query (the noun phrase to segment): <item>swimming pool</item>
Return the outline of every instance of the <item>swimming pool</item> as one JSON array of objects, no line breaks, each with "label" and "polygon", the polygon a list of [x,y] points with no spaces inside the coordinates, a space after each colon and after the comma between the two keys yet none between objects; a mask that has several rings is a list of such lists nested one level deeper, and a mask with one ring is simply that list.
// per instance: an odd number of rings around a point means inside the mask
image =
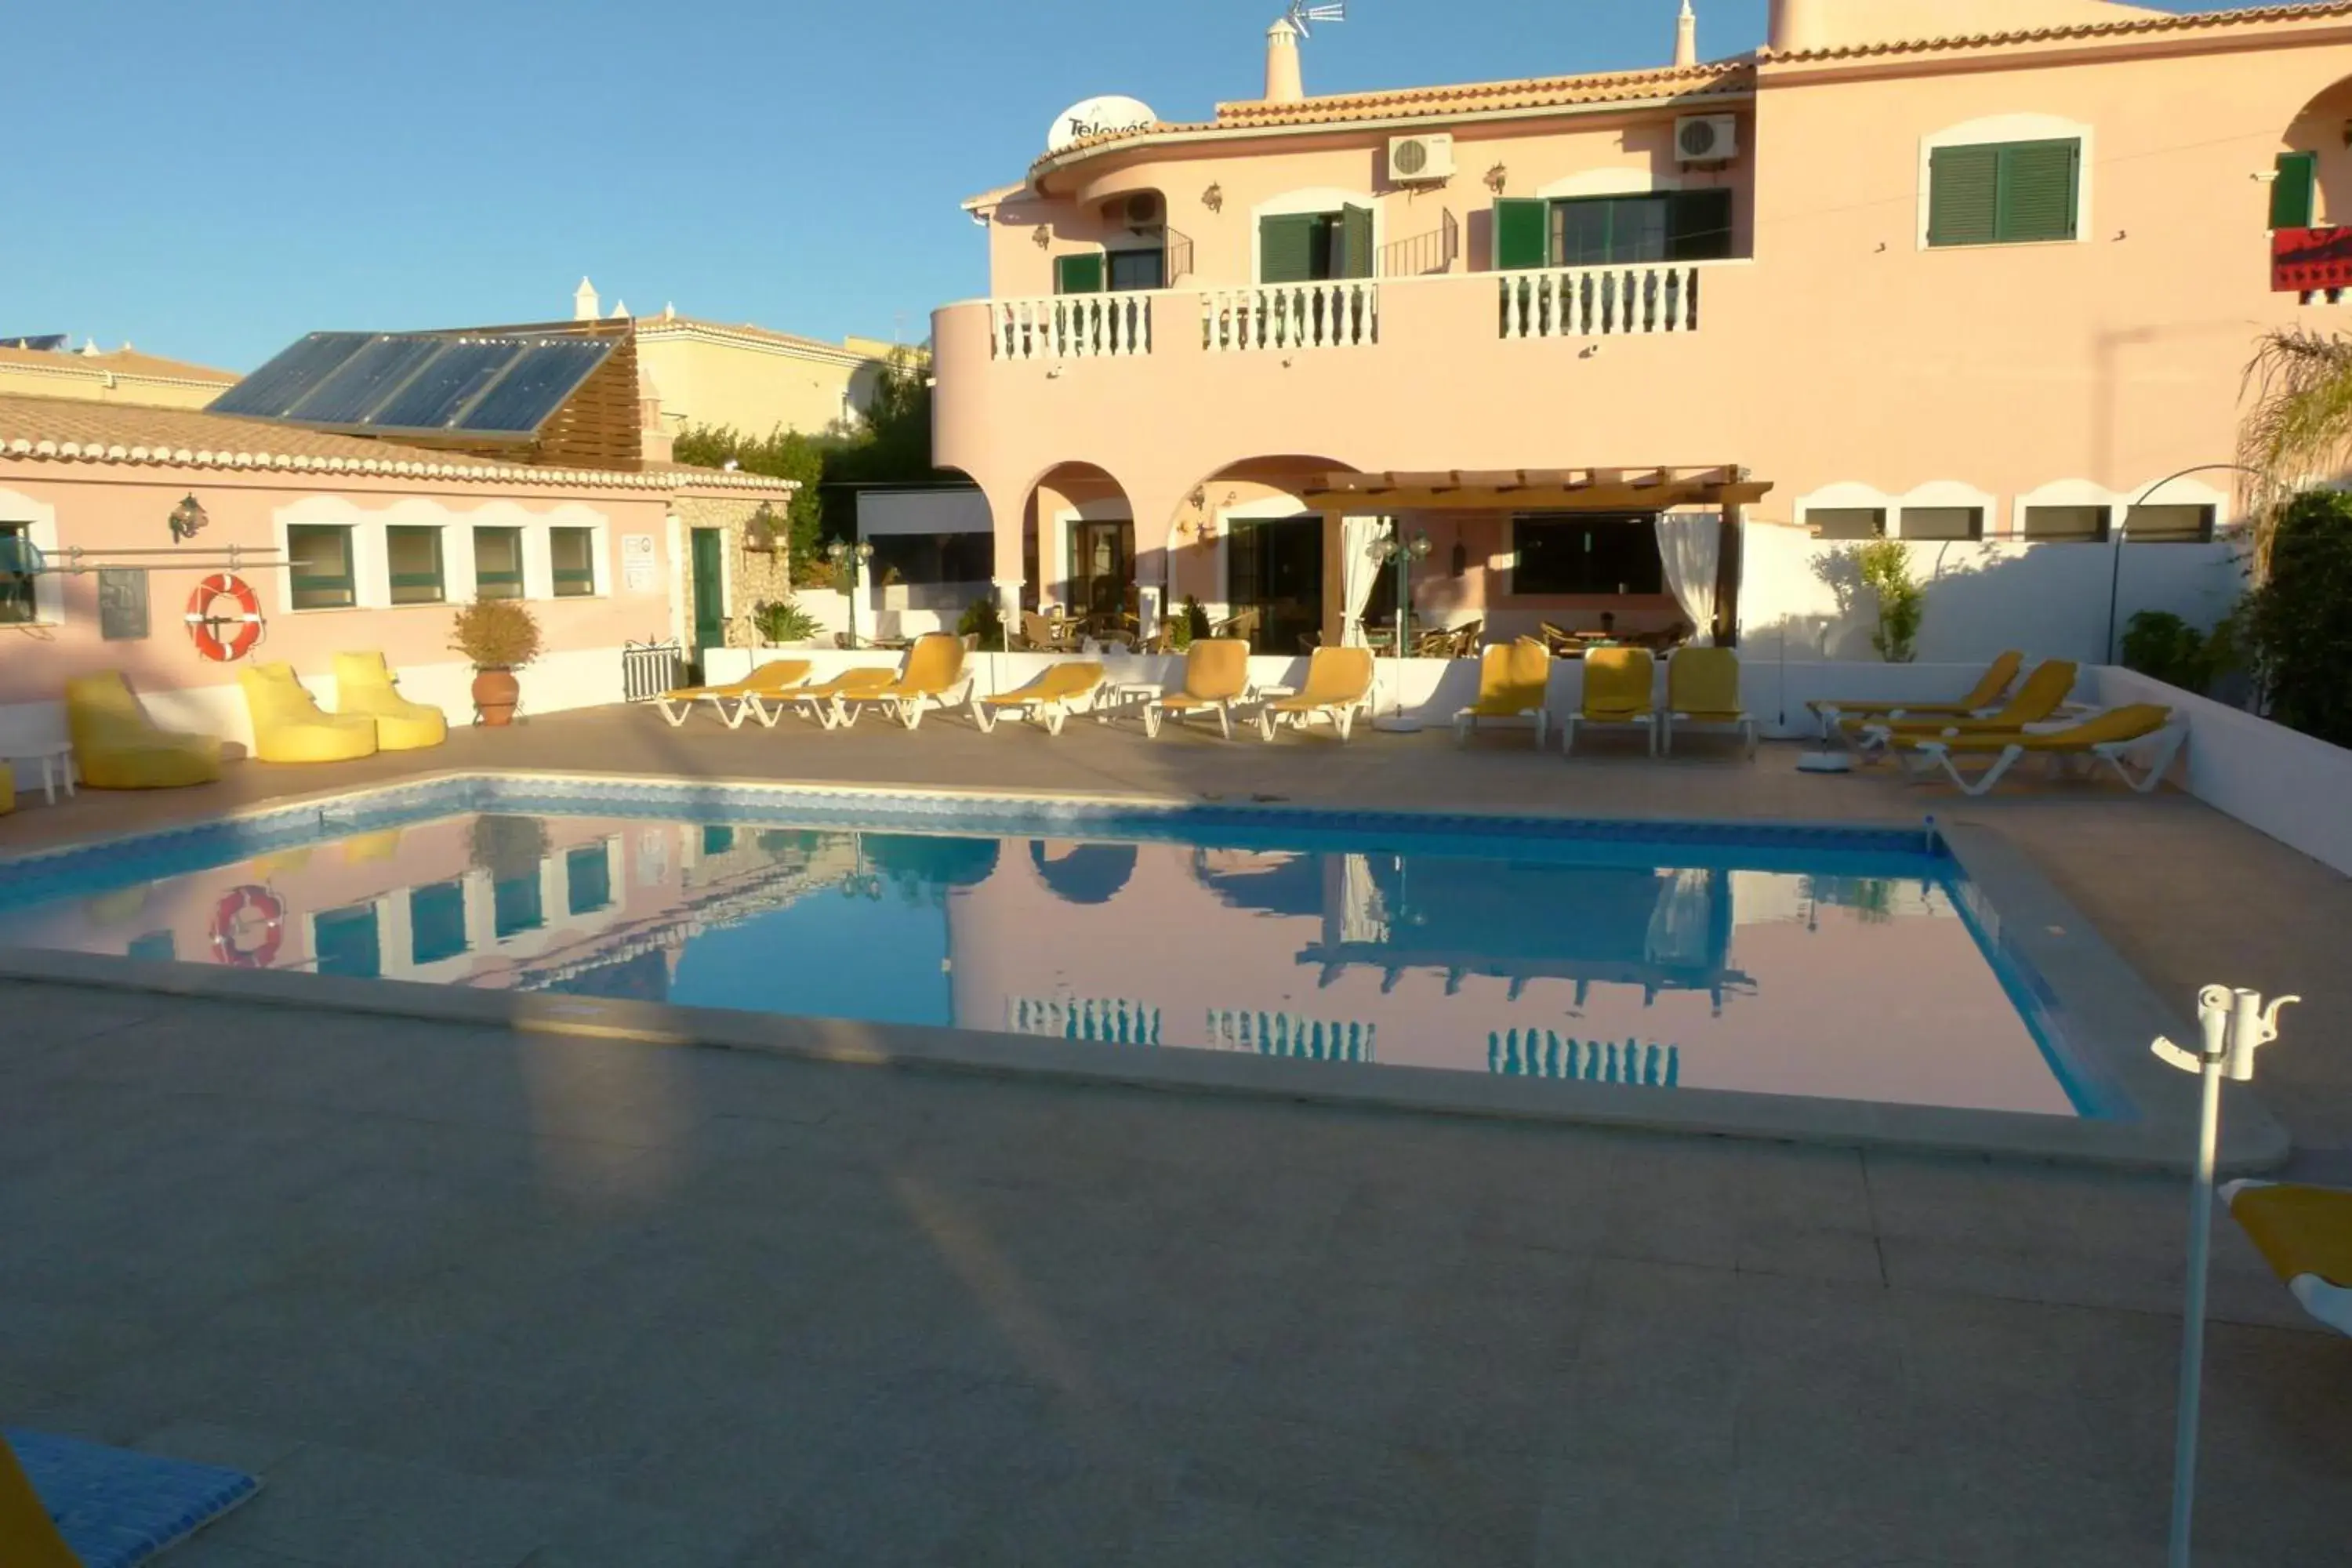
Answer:
[{"label": "swimming pool", "polygon": [[0,865],[0,947],[69,950],[233,970],[268,970],[975,1031],[1081,1043],[1104,1052],[1201,1051],[1474,1075],[2102,1119],[2132,1115],[1943,841],[1933,831],[1321,813],[1255,805],[1156,806],[482,777],[403,787]]}]

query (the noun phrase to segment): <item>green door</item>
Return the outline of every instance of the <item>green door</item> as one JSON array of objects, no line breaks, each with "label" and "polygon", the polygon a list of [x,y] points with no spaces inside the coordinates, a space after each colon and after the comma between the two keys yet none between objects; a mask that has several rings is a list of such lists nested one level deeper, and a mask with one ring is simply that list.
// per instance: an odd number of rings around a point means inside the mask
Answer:
[{"label": "green door", "polygon": [[723,595],[723,560],[724,531],[717,529],[695,529],[692,532],[693,640],[698,663],[703,649],[725,645],[725,608]]}]

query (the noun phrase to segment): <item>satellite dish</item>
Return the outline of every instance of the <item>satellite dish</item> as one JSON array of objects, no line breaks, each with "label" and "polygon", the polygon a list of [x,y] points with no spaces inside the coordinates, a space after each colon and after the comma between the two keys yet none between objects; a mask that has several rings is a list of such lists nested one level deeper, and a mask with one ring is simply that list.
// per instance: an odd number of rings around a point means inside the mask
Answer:
[{"label": "satellite dish", "polygon": [[1113,132],[1138,129],[1158,122],[1156,114],[1147,104],[1131,97],[1107,95],[1084,100],[1057,115],[1049,129],[1045,145],[1048,153],[1057,153],[1080,141]]}]

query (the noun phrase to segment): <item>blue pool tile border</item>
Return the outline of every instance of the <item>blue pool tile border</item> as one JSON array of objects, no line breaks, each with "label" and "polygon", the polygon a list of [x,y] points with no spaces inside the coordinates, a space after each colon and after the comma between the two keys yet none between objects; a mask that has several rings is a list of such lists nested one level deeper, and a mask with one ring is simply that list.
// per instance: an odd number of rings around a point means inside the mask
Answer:
[{"label": "blue pool tile border", "polygon": [[240,1471],[11,1427],[1,1433],[62,1537],[86,1568],[129,1568],[146,1562],[256,1494],[260,1482]]}]

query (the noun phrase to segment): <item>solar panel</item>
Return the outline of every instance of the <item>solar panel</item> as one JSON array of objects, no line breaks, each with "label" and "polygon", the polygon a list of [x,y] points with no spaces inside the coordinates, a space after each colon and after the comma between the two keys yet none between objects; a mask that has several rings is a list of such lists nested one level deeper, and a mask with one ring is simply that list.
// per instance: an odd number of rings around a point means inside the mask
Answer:
[{"label": "solar panel", "polygon": [[313,424],[337,426],[374,424],[373,412],[404,386],[412,374],[437,354],[443,347],[441,341],[426,337],[380,336],[366,343],[308,391],[289,409],[287,416]]},{"label": "solar panel", "polygon": [[460,342],[447,345],[373,414],[373,423],[382,427],[419,430],[448,428],[467,403],[519,357],[526,345],[512,340]]},{"label": "solar panel", "polygon": [[211,403],[211,412],[367,434],[468,435],[515,439],[530,438],[613,351],[614,339],[478,337],[451,333],[384,333],[327,332],[309,334]]},{"label": "solar panel", "polygon": [[208,406],[210,412],[268,419],[285,418],[300,398],[373,339],[374,334],[361,332],[314,332],[300,339],[214,400]]},{"label": "solar panel", "polygon": [[522,358],[467,411],[455,428],[469,432],[533,434],[605,359],[613,346],[612,341],[554,340],[530,342]]}]

